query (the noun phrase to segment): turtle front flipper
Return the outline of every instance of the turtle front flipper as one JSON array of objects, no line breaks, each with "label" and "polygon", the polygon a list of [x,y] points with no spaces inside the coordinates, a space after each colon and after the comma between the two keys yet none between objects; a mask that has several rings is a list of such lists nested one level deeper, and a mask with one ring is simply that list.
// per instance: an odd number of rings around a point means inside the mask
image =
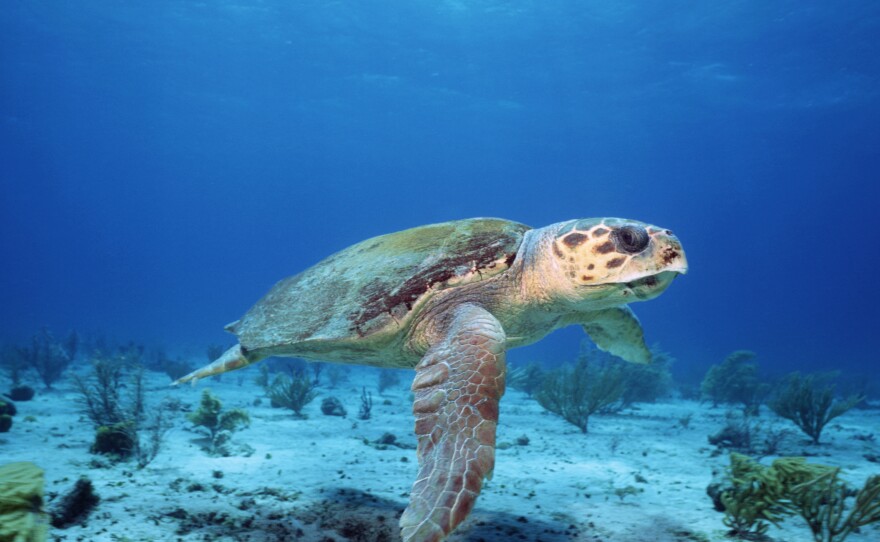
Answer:
[{"label": "turtle front flipper", "polygon": [[490,477],[494,466],[495,439],[499,400],[504,391],[505,361],[505,334],[499,321],[484,308],[466,303],[455,310],[443,339],[429,349],[416,368],[416,376],[412,386],[415,396],[413,410],[416,417],[415,430],[418,437],[419,473],[410,495],[410,503],[400,519],[401,532],[404,542],[436,542],[442,539],[468,516],[481,489],[483,478]]},{"label": "turtle front flipper", "polygon": [[646,364],[651,362],[652,355],[644,340],[644,333],[637,317],[628,306],[621,306],[593,312],[582,318],[583,329],[600,349],[620,357],[629,362]]},{"label": "turtle front flipper", "polygon": [[241,368],[256,362],[258,359],[252,360],[248,359],[244,354],[240,345],[236,344],[225,352],[216,360],[210,364],[194,371],[173,382],[172,386],[191,381],[194,383],[199,379],[219,374]]}]

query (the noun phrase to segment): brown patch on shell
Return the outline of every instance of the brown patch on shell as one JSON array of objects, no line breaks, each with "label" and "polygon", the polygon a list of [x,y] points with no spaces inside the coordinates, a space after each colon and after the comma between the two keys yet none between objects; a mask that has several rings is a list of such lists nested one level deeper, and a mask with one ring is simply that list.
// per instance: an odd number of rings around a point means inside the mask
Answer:
[{"label": "brown patch on shell", "polygon": [[[382,314],[390,314],[396,318],[402,318],[420,297],[436,285],[442,285],[451,279],[497,266],[496,261],[503,259],[508,268],[515,260],[520,237],[516,233],[499,234],[495,232],[481,232],[471,235],[462,246],[455,247],[455,252],[439,260],[429,267],[410,277],[396,288],[381,278],[377,278],[362,287],[360,294],[364,300],[361,311],[349,315],[352,324],[350,329],[363,336],[362,326]],[[511,252],[499,254],[499,245],[510,247]]]},{"label": "brown patch on shell", "polygon": [[592,235],[597,238],[607,234],[610,230],[603,228],[600,227],[593,231]]}]

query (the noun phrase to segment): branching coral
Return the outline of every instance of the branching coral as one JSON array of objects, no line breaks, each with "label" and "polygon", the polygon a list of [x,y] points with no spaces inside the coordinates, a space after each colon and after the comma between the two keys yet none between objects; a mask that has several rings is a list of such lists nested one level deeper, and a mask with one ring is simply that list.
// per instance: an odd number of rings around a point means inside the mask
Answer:
[{"label": "branching coral", "polygon": [[289,377],[283,374],[277,375],[266,391],[269,396],[273,406],[283,407],[292,410],[297,417],[303,418],[302,409],[318,395],[314,388],[314,384],[304,372],[300,371]]},{"label": "branching coral", "polygon": [[863,396],[851,396],[841,401],[834,401],[834,388],[830,385],[819,387],[822,376],[813,374],[802,376],[798,373],[793,373],[787,377],[786,384],[769,404],[771,409],[778,415],[791,421],[807,435],[811,438],[814,444],[818,444],[824,427],[833,419],[841,415],[863,400]]},{"label": "branching coral", "polygon": [[622,372],[616,366],[610,365],[594,367],[582,358],[573,369],[561,368],[547,373],[542,388],[536,395],[538,402],[549,411],[558,415],[579,428],[582,432],[587,433],[589,417],[593,414],[611,408],[619,402],[624,390],[624,381]]},{"label": "branching coral", "polygon": [[61,375],[75,357],[79,340],[76,333],[72,332],[63,340],[57,340],[48,329],[43,329],[40,334],[33,336],[30,346],[18,348],[18,354],[25,363],[37,372],[47,389],[51,389],[53,384]]},{"label": "branching coral", "polygon": [[721,364],[713,365],[707,373],[701,384],[702,397],[707,400],[711,400],[715,407],[720,403],[741,404],[745,413],[750,414],[756,414],[763,400],[769,392],[769,386],[758,381],[758,365],[752,361],[757,354],[750,351],[741,350],[731,353]]},{"label": "branching coral", "polygon": [[544,372],[540,365],[534,362],[531,362],[523,367],[509,367],[506,377],[506,383],[510,388],[519,390],[524,392],[530,397],[542,387],[544,376]]},{"label": "branching coral", "polygon": [[[815,542],[841,542],[850,534],[867,525],[880,521],[880,475],[871,476],[860,491],[855,492],[839,479],[840,468],[808,463],[802,457],[784,457],[776,460],[768,468],[741,454],[731,454],[731,464],[727,471],[732,487],[722,493],[721,500],[725,508],[724,524],[731,528],[731,535],[748,540],[762,539],[769,523],[778,525],[785,517],[796,514],[801,516],[809,526]],[[850,505],[847,501],[854,493],[855,501]]]}]

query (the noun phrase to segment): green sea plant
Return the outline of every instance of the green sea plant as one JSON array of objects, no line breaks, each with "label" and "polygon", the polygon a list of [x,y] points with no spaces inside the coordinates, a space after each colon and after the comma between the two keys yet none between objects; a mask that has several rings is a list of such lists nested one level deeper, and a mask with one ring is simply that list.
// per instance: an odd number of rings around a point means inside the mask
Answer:
[{"label": "green sea plant", "polygon": [[720,499],[724,509],[725,516],[723,522],[730,530],[729,535],[736,538],[747,540],[762,540],[770,524],[777,525],[792,512],[780,502],[784,497],[784,488],[773,469],[764,466],[747,456],[736,453],[730,453],[730,466],[726,469],[731,488],[721,493]]},{"label": "green sea plant", "polygon": [[33,336],[29,346],[18,348],[18,354],[30,368],[34,369],[40,377],[47,389],[52,389],[52,384],[57,381],[75,357],[79,341],[78,335],[72,330],[64,340],[59,340],[45,327],[39,334]]},{"label": "green sea plant", "polygon": [[535,362],[530,362],[522,367],[509,367],[506,377],[506,383],[510,388],[519,390],[525,392],[528,397],[532,397],[542,387],[545,372],[539,364]]},{"label": "green sea plant", "polygon": [[43,471],[31,462],[17,462],[0,466],[0,542],[40,542],[46,540],[48,532],[48,516],[43,509]]},{"label": "green sea plant", "polygon": [[365,387],[362,387],[361,402],[358,418],[362,420],[369,420],[371,416],[371,411],[373,403],[371,393],[367,391]]},{"label": "green sea plant", "polygon": [[801,516],[806,520],[812,531],[817,542],[832,542],[842,540],[851,533],[856,532],[861,528],[870,524],[880,522],[880,475],[871,476],[856,494],[852,507],[844,519],[845,502],[851,491],[837,480],[838,469],[830,478],[818,481],[818,487],[805,487],[802,492],[805,497],[800,498],[801,491],[796,490],[795,494]]},{"label": "green sea plant", "polygon": [[250,418],[246,411],[239,409],[222,411],[222,402],[207,389],[202,394],[199,408],[186,416],[196,427],[204,427],[208,431],[210,439],[207,451],[213,455],[230,455],[227,445],[231,437],[231,433],[250,424]]},{"label": "green sea plant", "polygon": [[827,379],[827,375],[810,374],[803,376],[796,372],[788,376],[785,383],[769,403],[770,408],[778,415],[793,422],[802,432],[811,438],[814,444],[819,444],[821,435],[825,426],[833,419],[843,414],[865,399],[864,396],[853,395],[841,401],[836,401],[834,395],[834,387],[830,385],[821,385],[822,381]]},{"label": "green sea plant", "polygon": [[21,383],[24,374],[29,367],[25,359],[22,355],[21,349],[9,344],[0,345],[0,366],[11,381],[13,387],[18,387]]},{"label": "green sea plant", "polygon": [[747,414],[753,415],[758,413],[760,406],[770,390],[770,386],[759,381],[758,376],[758,366],[753,360],[757,355],[752,351],[740,350],[729,354],[721,364],[713,365],[708,371],[701,384],[701,392],[703,400],[710,400],[715,407],[722,403],[742,405],[743,411]]},{"label": "green sea plant", "polygon": [[581,358],[573,368],[563,367],[547,373],[540,391],[536,395],[537,401],[547,410],[562,417],[577,427],[585,434],[588,430],[588,422],[591,415],[609,409],[613,409],[618,405],[624,390],[624,381],[622,372],[614,365],[588,363],[586,359]]},{"label": "green sea plant", "polygon": [[[839,478],[841,468],[809,463],[803,457],[781,457],[767,467],[746,456],[733,453],[728,471],[731,487],[721,493],[721,501],[725,508],[725,525],[731,528],[731,535],[745,540],[762,540],[769,524],[777,525],[790,515],[799,515],[806,521],[815,542],[841,542],[850,534],[869,524],[880,522],[880,475],[871,476],[860,490],[855,491]],[[854,502],[848,502],[854,495]]]},{"label": "green sea plant", "polygon": [[93,453],[112,455],[122,459],[130,457],[138,448],[138,424],[143,419],[144,407],[143,373],[141,368],[130,368],[126,365],[125,358],[118,356],[100,356],[92,360],[92,372],[85,376],[76,375],[73,379],[83,411],[96,428],[95,439],[90,450]]},{"label": "green sea plant", "polygon": [[291,377],[283,374],[277,374],[267,391],[273,406],[287,408],[293,411],[296,417],[302,418],[306,417],[302,413],[303,408],[317,396],[314,382],[302,371],[296,371]]}]

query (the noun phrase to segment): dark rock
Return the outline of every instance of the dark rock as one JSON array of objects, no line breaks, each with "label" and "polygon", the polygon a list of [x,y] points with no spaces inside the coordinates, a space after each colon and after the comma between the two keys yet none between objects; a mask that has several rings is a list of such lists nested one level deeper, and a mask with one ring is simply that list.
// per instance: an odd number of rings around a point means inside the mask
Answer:
[{"label": "dark rock", "polygon": [[331,416],[339,416],[344,417],[347,413],[340,400],[335,397],[330,396],[323,399],[321,406],[321,410],[323,414]]},{"label": "dark rock", "polygon": [[391,433],[385,433],[376,441],[378,444],[391,445],[395,445],[397,444],[395,435]]},{"label": "dark rock", "polygon": [[19,386],[11,389],[8,395],[14,401],[28,401],[32,399],[35,394],[35,390],[28,386]]},{"label": "dark rock", "polygon": [[723,472],[714,471],[712,480],[706,490],[707,494],[711,499],[713,503],[713,508],[719,512],[725,512],[725,507],[721,500],[721,496],[724,492],[733,490],[733,484],[729,477]]},{"label": "dark rock", "polygon": [[11,415],[5,414],[0,414],[0,433],[4,433],[9,431],[13,424],[13,419]]}]

